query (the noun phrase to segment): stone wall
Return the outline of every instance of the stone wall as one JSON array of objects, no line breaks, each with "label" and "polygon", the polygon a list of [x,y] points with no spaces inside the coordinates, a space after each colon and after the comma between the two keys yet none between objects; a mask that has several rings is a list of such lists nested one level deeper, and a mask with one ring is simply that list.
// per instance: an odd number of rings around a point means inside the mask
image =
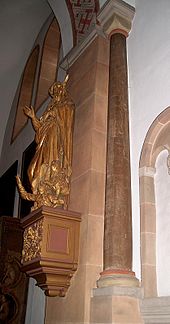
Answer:
[{"label": "stone wall", "polygon": [[71,67],[69,73],[70,77],[69,86],[69,91],[76,105],[73,147],[73,168],[70,203],[69,209],[76,211],[81,212],[82,216],[80,239],[80,253],[78,270],[72,279],[71,285],[65,298],[47,298],[46,317],[46,324],[61,323],[82,323],[89,322],[91,289],[96,286],[96,282],[102,270],[103,256],[103,237],[104,215],[105,179],[106,137],[107,104],[108,92],[108,71],[109,45],[108,41],[98,36],[85,50]]}]

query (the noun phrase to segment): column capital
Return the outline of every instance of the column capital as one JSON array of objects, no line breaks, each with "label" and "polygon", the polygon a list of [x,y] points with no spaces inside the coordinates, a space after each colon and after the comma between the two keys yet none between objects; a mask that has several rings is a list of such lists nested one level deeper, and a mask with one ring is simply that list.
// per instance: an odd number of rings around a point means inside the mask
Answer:
[{"label": "column capital", "polygon": [[115,33],[121,33],[127,37],[131,29],[132,22],[135,12],[135,8],[131,6],[125,2],[121,0],[108,0],[102,8],[99,13],[97,18],[99,22],[103,29],[104,33],[108,36],[110,36]]}]

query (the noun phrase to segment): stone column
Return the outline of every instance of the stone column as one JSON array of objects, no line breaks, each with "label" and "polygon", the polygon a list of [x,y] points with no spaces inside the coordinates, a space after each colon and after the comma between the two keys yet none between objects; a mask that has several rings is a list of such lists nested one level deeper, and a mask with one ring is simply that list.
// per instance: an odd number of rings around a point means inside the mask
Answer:
[{"label": "stone column", "polygon": [[[132,234],[131,199],[131,186],[130,163],[129,128],[128,97],[127,57],[126,50],[126,38],[131,27],[132,12],[127,10],[126,4],[122,1],[110,1],[110,6],[107,7],[107,14],[109,14],[108,8],[113,10],[111,17],[106,22],[104,17],[99,17],[103,26],[104,31],[108,36],[110,40],[110,54],[109,77],[108,110],[107,151],[106,186],[105,215],[104,250],[104,270],[98,283],[98,287],[104,287],[110,285],[134,286],[138,285],[138,281],[132,271]],[[123,9],[121,15],[120,14],[120,9]]]},{"label": "stone column", "polygon": [[110,43],[109,85],[108,102],[107,146],[107,163],[106,182],[105,215],[104,252],[104,269],[97,283],[98,288],[93,289],[91,303],[90,324],[107,323],[113,323],[117,324],[124,323],[143,323],[140,312],[139,301],[142,297],[143,293],[142,289],[138,287],[139,282],[132,271],[132,231],[131,208],[131,191],[130,170],[129,137],[128,98],[127,64],[126,59],[126,38],[131,27],[131,23],[134,13],[134,9],[126,3],[120,0],[109,0],[105,5],[98,18],[106,35],[108,36]]},{"label": "stone column", "polygon": [[145,297],[157,297],[157,288],[156,265],[156,217],[155,194],[155,189],[154,178],[156,170],[153,166],[144,166],[139,169],[140,189],[140,204],[141,226],[141,261],[142,283],[143,288],[144,286]]}]

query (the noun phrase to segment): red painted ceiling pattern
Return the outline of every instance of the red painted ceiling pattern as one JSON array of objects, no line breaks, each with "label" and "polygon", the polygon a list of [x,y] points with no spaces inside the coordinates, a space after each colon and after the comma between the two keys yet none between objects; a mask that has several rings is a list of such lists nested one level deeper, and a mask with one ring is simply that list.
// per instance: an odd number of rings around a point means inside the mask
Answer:
[{"label": "red painted ceiling pattern", "polygon": [[88,33],[91,28],[96,22],[97,11],[99,10],[99,1],[97,0],[65,0],[67,1],[67,5],[69,10],[72,22],[74,39],[74,44],[76,44],[80,42]]}]

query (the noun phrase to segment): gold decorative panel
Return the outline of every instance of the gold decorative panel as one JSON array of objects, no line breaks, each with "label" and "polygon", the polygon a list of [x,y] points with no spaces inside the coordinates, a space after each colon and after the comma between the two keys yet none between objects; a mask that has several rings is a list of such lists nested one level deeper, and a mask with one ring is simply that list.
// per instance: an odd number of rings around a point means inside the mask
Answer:
[{"label": "gold decorative panel", "polygon": [[25,229],[24,234],[24,242],[22,254],[22,262],[26,262],[31,260],[39,256],[40,256],[41,251],[42,235],[42,230],[43,220],[41,219],[31,225]]}]

